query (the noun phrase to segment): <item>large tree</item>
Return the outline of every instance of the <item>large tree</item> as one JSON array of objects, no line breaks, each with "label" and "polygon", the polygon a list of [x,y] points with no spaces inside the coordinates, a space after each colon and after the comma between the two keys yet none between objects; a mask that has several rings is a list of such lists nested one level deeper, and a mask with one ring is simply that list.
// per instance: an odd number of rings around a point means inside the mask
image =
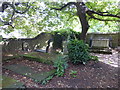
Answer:
[{"label": "large tree", "polygon": [[[120,18],[118,9],[115,9],[117,11],[114,11],[114,6],[113,8],[112,8],[114,12],[112,12],[109,10],[107,11],[108,7],[107,8],[107,9],[104,7],[111,5],[109,6],[113,6],[110,4],[117,4],[115,3],[107,2],[103,2],[103,4],[102,5],[98,5],[102,3],[98,2],[79,2],[79,0],[75,1],[77,2],[69,2],[65,3],[63,2],[61,7],[57,8],[59,7],[57,6],[60,6],[60,4],[58,5],[58,2],[57,4],[52,2],[49,2],[49,6],[47,2],[46,4],[52,9],[48,9],[43,10],[42,15],[43,14],[48,13],[46,16],[45,21],[47,17],[48,20],[51,14],[52,16],[54,12],[51,12],[49,11],[56,10],[54,11],[58,10],[62,12],[64,12],[64,9],[69,7],[71,8],[75,8],[74,11],[76,8],[77,15],[81,24],[82,30],[80,37],[83,41],[84,39],[85,41],[86,35],[90,26],[89,23],[90,20],[93,19],[95,20],[107,22],[108,21],[114,21],[118,22],[120,21],[119,18]],[[35,2],[30,3],[22,2],[23,3],[17,2],[3,2],[1,8],[0,7],[0,12],[4,12],[6,9],[13,8],[11,9],[12,11],[11,15],[9,19],[10,20],[1,20],[4,24],[5,25],[9,25],[13,27],[14,29],[13,23],[16,17],[17,18],[18,16],[15,17],[16,14],[24,14],[28,13],[29,17],[30,16],[28,12],[31,12],[31,11],[29,10],[34,8],[34,10],[32,12],[40,9],[40,8],[35,6],[34,4]],[[69,10],[68,8],[68,13],[72,13]],[[28,28],[30,27],[25,26],[24,28]],[[46,10],[48,11],[44,13],[43,12]],[[21,7],[18,7],[16,6],[20,6]],[[21,6],[19,5],[22,5],[22,8]],[[41,25],[41,23],[38,24]],[[53,24],[54,23],[50,24],[53,25]],[[56,14],[57,15],[60,13]],[[71,14],[70,17],[71,19]],[[107,12],[109,11],[111,12]],[[44,23],[43,25],[45,25]],[[23,9],[20,9],[21,8]],[[115,14],[112,14],[113,13]],[[55,14],[54,15],[55,17]]]},{"label": "large tree", "polygon": [[[81,23],[82,29],[82,31],[80,37],[81,40],[85,40],[86,36],[87,33],[90,26],[89,25],[88,20],[91,19],[95,19],[101,21],[113,21],[120,22],[119,18],[120,20],[120,16],[118,15],[120,12],[116,12],[118,13],[116,15],[112,14],[109,14],[111,13],[106,11],[104,12],[100,11],[96,11],[91,9],[86,6],[85,2],[79,2],[79,0],[76,1],[78,2],[69,2],[61,7],[59,8],[52,8],[56,10],[60,10],[60,11],[67,7],[68,6],[72,5],[76,6],[77,12],[77,16],[78,16]],[[111,19],[112,18],[107,19],[101,18],[98,17],[100,16],[107,17],[115,17]],[[98,5],[94,6],[97,7],[97,6]],[[88,16],[89,18],[90,19],[87,18]],[[113,19],[116,18],[118,19]],[[98,16],[96,16],[97,14]]]}]

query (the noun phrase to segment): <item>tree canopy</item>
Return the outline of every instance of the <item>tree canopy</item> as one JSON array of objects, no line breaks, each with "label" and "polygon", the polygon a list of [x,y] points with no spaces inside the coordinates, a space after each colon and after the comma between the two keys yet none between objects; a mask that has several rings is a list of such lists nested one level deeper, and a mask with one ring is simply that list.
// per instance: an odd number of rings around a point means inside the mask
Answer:
[{"label": "tree canopy", "polygon": [[[12,1],[14,2],[3,2],[1,3],[0,12],[0,25],[2,29],[1,32],[3,32],[7,34],[12,32],[17,31],[22,35],[29,37],[33,37],[40,33],[42,31],[48,31],[64,29],[72,29],[86,33],[82,35],[85,36],[88,31],[98,31],[103,30],[103,33],[106,29],[106,31],[110,31],[111,28],[113,31],[117,31],[119,26],[118,25],[119,20],[120,22],[120,18],[119,14],[120,14],[118,6],[118,2],[113,1],[107,2],[100,1],[88,2],[78,2],[80,1],[72,2],[63,2],[65,1],[57,2],[42,2],[38,1],[32,2],[16,2]],[[84,19],[82,23],[82,21],[83,17]],[[82,29],[87,28],[85,30]],[[89,26],[86,28],[87,25]],[[101,28],[104,27],[106,28]]]}]

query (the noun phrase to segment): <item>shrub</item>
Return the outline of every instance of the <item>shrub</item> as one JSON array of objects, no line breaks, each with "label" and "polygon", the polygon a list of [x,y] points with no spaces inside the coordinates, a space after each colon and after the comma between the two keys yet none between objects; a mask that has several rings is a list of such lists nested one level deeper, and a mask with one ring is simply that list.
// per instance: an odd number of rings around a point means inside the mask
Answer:
[{"label": "shrub", "polygon": [[69,41],[68,44],[67,49],[68,47],[68,54],[70,61],[74,64],[78,64],[80,63],[87,64],[85,63],[91,59],[90,53],[89,55],[88,48],[89,48],[87,44],[86,44],[81,40],[73,40],[73,39]]},{"label": "shrub", "polygon": [[55,74],[58,76],[63,76],[66,68],[67,68],[68,65],[66,60],[65,60],[63,56],[58,56],[58,57],[54,62],[54,67],[58,68],[57,69]]},{"label": "shrub", "polygon": [[80,32],[77,32],[69,28],[65,29],[63,29],[55,31],[52,31],[51,33],[53,36],[53,49],[59,49],[63,50],[63,48],[62,44],[64,44],[61,42],[67,40],[68,36],[72,39],[75,39],[75,36],[78,40],[79,38]]}]

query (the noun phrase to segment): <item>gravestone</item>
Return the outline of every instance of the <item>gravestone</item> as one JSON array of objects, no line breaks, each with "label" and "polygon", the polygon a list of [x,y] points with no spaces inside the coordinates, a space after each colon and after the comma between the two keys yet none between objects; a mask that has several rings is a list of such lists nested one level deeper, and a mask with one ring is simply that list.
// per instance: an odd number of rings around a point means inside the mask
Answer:
[{"label": "gravestone", "polygon": [[1,34],[0,36],[0,47],[2,44],[2,38],[3,38]]},{"label": "gravestone", "polygon": [[22,46],[23,51],[28,51],[29,50],[28,46],[30,45],[26,42],[24,42],[23,41]]},{"label": "gravestone", "polygon": [[0,35],[0,43],[2,40],[2,35]]},{"label": "gravestone", "polygon": [[48,77],[55,74],[56,70],[57,69],[53,69],[49,71],[37,72],[34,71],[34,70],[27,66],[20,64],[11,64],[13,65],[9,65],[2,67],[5,69],[11,70],[12,71],[18,74],[20,74],[33,79],[35,81],[40,82],[44,80]]},{"label": "gravestone", "polygon": [[[0,69],[2,66],[2,35],[0,35]],[[0,75],[2,72],[2,68],[0,71]]]},{"label": "gravestone", "polygon": [[63,41],[63,54],[67,54],[68,52],[67,45],[67,41]]},{"label": "gravestone", "polygon": [[48,50],[46,50],[48,54],[49,53],[53,53],[53,42],[50,42]]}]

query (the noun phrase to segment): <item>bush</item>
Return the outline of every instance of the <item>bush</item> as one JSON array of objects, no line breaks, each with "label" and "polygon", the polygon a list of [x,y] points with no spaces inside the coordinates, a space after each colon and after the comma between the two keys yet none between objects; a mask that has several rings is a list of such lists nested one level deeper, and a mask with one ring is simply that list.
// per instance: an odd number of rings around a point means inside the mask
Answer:
[{"label": "bush", "polygon": [[54,62],[54,67],[58,68],[57,69],[55,74],[58,76],[63,76],[66,68],[67,68],[68,65],[66,60],[63,58],[65,57],[59,56],[58,57]]},{"label": "bush", "polygon": [[73,39],[69,41],[68,44],[67,49],[68,47],[68,55],[70,60],[73,64],[77,64],[81,63],[86,64],[88,60],[89,61],[91,58],[91,57],[88,51],[89,49],[87,48],[89,48],[87,44],[86,44],[81,40],[73,40]]}]

